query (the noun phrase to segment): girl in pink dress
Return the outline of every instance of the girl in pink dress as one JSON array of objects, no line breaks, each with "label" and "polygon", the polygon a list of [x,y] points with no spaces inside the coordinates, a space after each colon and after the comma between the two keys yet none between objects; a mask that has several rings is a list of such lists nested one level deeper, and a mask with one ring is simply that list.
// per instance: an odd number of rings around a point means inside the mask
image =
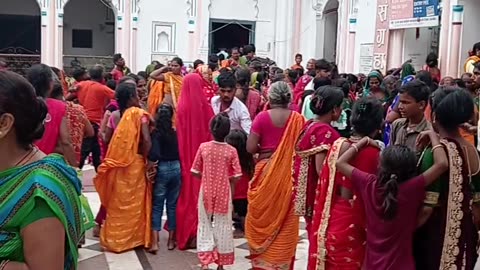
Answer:
[{"label": "girl in pink dress", "polygon": [[192,174],[196,177],[201,178],[201,187],[198,202],[197,254],[203,269],[208,269],[209,264],[216,263],[218,266],[217,270],[224,270],[223,265],[233,265],[234,261],[234,246],[232,226],[232,196],[234,187],[236,182],[242,175],[237,150],[233,147],[227,144],[225,140],[230,131],[230,122],[229,118],[221,114],[213,118],[210,124],[210,130],[215,140],[200,145],[191,169]]}]

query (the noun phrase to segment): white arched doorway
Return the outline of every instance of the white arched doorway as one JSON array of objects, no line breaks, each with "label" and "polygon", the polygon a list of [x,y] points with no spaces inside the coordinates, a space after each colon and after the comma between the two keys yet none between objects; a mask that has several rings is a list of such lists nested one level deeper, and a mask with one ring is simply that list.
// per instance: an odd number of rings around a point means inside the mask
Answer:
[{"label": "white arched doorway", "polygon": [[64,7],[63,28],[63,57],[64,69],[68,72],[78,65],[88,68],[98,64],[102,64],[108,69],[113,68],[112,56],[115,52],[115,14],[110,1],[104,0],[69,0]]},{"label": "white arched doorway", "polygon": [[0,58],[7,63],[9,69],[16,72],[22,73],[32,65],[40,62],[41,44],[41,25],[40,8],[36,0],[4,0],[0,9],[0,35]]}]

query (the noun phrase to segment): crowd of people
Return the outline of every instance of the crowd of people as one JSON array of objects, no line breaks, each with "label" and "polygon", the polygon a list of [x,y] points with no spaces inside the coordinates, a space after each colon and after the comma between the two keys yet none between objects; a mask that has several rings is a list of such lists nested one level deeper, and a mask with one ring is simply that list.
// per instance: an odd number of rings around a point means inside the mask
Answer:
[{"label": "crowd of people", "polygon": [[[143,71],[133,75],[120,54],[114,56],[115,69],[109,73],[99,64],[89,69],[79,68],[67,77],[62,70],[42,64],[32,66],[23,77],[7,70],[0,70],[0,163],[0,270],[33,269],[76,269],[79,249],[86,230],[92,229],[104,249],[118,254],[141,246],[154,255],[159,251],[159,231],[168,230],[167,250],[196,248],[202,270],[215,263],[220,270],[234,263],[234,238],[247,238],[252,269],[294,269],[301,217],[305,219],[309,245],[307,269],[462,269],[473,270],[477,260],[478,232],[480,225],[480,160],[477,149],[478,93],[480,86],[480,45],[475,45],[461,78],[442,77],[435,54],[429,55],[422,70],[415,71],[410,61],[385,73],[375,69],[369,74],[340,74],[334,63],[321,59],[310,59],[304,68],[302,55],[297,53],[293,67],[282,70],[272,60],[255,57],[255,46],[249,45],[241,49],[233,48],[225,59],[212,54],[205,63],[198,59],[188,71],[181,58],[175,57],[166,66],[155,61]],[[88,161],[96,170],[94,183],[102,204],[95,218],[82,194],[81,171]],[[164,208],[168,221],[162,223]]]}]

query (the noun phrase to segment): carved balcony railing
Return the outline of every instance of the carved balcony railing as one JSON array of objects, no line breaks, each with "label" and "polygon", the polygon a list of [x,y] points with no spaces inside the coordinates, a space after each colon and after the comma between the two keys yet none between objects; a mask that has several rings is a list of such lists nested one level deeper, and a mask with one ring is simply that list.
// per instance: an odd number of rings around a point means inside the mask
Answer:
[{"label": "carved balcony railing", "polygon": [[38,51],[34,52],[24,48],[18,47],[10,47],[6,48],[0,49],[0,59],[6,63],[9,70],[16,72],[24,76],[27,69],[28,70],[32,65],[40,63],[41,59],[40,53]]},{"label": "carved balcony railing", "polygon": [[98,64],[104,66],[106,72],[110,72],[114,67],[113,56],[96,56],[74,55],[64,55],[63,60],[64,66],[64,70],[66,74],[70,74],[77,67],[82,67],[88,69]]}]

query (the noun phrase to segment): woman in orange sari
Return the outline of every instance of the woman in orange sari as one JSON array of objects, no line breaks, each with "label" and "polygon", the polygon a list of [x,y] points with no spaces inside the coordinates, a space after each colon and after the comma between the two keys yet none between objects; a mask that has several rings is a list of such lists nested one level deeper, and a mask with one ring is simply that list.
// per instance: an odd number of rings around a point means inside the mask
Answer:
[{"label": "woman in orange sari", "polygon": [[[181,91],[183,80],[182,72],[183,62],[181,58],[176,57],[171,60],[170,65],[159,69],[154,71],[150,76],[153,80],[155,80],[163,82],[163,88],[159,92],[159,96],[156,98],[161,102],[158,104],[164,103],[168,103],[174,108],[174,112],[176,111],[179,99],[180,99]],[[174,115],[173,120],[177,117]]]},{"label": "woman in orange sari", "polygon": [[294,214],[292,199],[292,179],[291,175],[295,143],[301,131],[305,121],[302,115],[287,109],[293,97],[289,86],[284,82],[278,82],[273,84],[269,93],[270,110],[262,112],[255,118],[247,144],[247,150],[253,154],[259,154],[258,160],[248,193],[248,210],[245,225],[245,232],[250,250],[250,258],[254,270],[293,269],[299,229],[299,217]]},{"label": "woman in orange sari", "polygon": [[[312,222],[312,230],[316,230],[317,238],[309,244],[309,265],[308,270],[338,269],[347,270],[361,270],[365,255],[366,227],[362,199],[353,189],[351,181],[336,170],[336,161],[345,149],[344,145],[355,142],[366,136],[375,137],[383,122],[383,108],[381,102],[376,99],[365,97],[354,104],[351,119],[353,134],[349,139],[341,138],[335,141],[327,155],[320,177],[320,182],[318,186]],[[378,147],[370,146],[360,150],[356,158],[352,161],[352,165],[372,174],[376,174],[378,167],[379,151]]]},{"label": "woman in orange sari", "polygon": [[150,119],[148,113],[139,108],[139,102],[135,84],[124,83],[122,87],[118,87],[116,95],[120,108],[121,119],[118,123],[112,122],[116,126],[105,159],[98,169],[98,173],[94,181],[98,193],[102,204],[105,208],[107,215],[100,234],[101,245],[109,251],[120,253],[140,246],[151,247],[151,186],[146,177],[146,158],[151,146],[149,127]]},{"label": "woman in orange sari", "polygon": [[[155,116],[156,113],[161,104],[162,104],[164,87],[164,83],[165,82],[152,79],[150,79],[147,86],[148,90],[147,107],[150,114],[150,115]],[[163,63],[158,65],[156,65],[154,71],[158,70],[164,67]]]}]

